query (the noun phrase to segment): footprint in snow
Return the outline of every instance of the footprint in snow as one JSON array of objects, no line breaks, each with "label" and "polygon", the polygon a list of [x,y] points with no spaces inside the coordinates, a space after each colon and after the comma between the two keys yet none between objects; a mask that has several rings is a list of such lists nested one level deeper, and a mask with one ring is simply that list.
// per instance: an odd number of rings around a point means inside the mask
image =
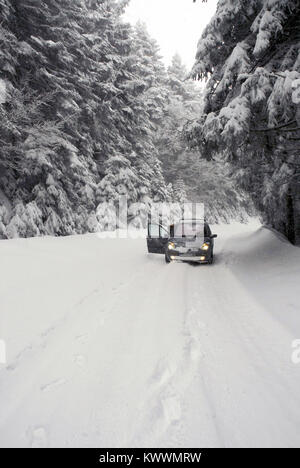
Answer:
[{"label": "footprint in snow", "polygon": [[32,429],[30,428],[28,432],[30,444],[31,448],[47,448],[48,446],[48,439],[46,431],[44,427],[37,427]]},{"label": "footprint in snow", "polygon": [[167,363],[164,361],[160,361],[157,365],[155,370],[153,374],[150,379],[150,382],[158,386],[162,386],[168,382],[173,376],[175,374],[176,368],[175,364],[171,362],[172,363]]},{"label": "footprint in snow", "polygon": [[55,330],[55,326],[51,326],[53,327],[50,327],[44,331],[41,335],[42,338],[45,338]]},{"label": "footprint in snow", "polygon": [[115,293],[119,292],[120,289],[124,287],[126,283],[122,282],[120,283],[119,284],[112,287],[112,291]]},{"label": "footprint in snow", "polygon": [[203,330],[206,329],[206,324],[198,320],[197,322],[199,329]]},{"label": "footprint in snow", "polygon": [[98,323],[99,323],[99,327],[103,327],[105,324],[105,319],[103,318],[101,319],[100,319]]},{"label": "footprint in snow", "polygon": [[74,361],[77,366],[81,368],[84,368],[86,365],[86,357],[82,355],[75,355],[74,357]]},{"label": "footprint in snow", "polygon": [[199,343],[196,342],[196,340],[192,340],[190,344],[190,355],[192,360],[195,361],[196,361],[202,357],[203,357],[203,354],[200,347]]},{"label": "footprint in snow", "polygon": [[81,335],[76,336],[76,338],[74,338],[78,341],[79,341],[84,344],[87,342],[88,336],[87,334],[85,334]]},{"label": "footprint in snow", "polygon": [[7,366],[6,365],[6,370],[10,372],[15,371],[18,365],[18,363],[16,362],[14,362],[12,363]]},{"label": "footprint in snow", "polygon": [[46,393],[47,392],[51,391],[57,388],[58,388],[66,383],[66,380],[64,379],[60,379],[56,380],[47,384],[43,385],[40,387],[41,391]]},{"label": "footprint in snow", "polygon": [[164,419],[167,425],[169,425],[176,422],[180,420],[182,412],[181,405],[179,401],[176,397],[177,396],[171,396],[173,397],[168,397],[162,400]]}]

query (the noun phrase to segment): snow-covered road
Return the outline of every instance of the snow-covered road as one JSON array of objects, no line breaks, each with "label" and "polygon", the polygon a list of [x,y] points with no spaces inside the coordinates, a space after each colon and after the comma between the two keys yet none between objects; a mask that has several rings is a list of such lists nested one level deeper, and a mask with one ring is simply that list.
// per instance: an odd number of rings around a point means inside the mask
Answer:
[{"label": "snow-covered road", "polygon": [[165,264],[162,256],[146,255],[145,240],[99,239],[95,234],[61,239],[48,238],[0,242],[0,339],[5,340],[7,349],[7,364],[0,367],[0,446],[51,447],[121,447],[300,446],[300,364],[292,363],[293,341],[300,338],[300,250],[253,222],[246,226],[236,224],[213,228],[220,235],[216,242],[216,263],[211,266],[194,266],[186,264]]}]

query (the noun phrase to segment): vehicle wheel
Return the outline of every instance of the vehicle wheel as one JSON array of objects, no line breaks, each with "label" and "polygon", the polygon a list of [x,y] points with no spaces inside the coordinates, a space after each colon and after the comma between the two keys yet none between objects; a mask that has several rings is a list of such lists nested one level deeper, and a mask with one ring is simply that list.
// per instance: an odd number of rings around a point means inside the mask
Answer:
[{"label": "vehicle wheel", "polygon": [[208,262],[208,264],[211,264],[209,265],[213,264],[214,260],[214,255],[212,251],[210,259]]}]

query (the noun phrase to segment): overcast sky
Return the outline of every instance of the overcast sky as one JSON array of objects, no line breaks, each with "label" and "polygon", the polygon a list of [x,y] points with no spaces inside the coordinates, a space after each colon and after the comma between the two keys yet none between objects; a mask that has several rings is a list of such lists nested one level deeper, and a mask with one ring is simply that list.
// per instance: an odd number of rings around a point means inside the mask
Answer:
[{"label": "overcast sky", "polygon": [[161,53],[167,65],[169,65],[174,54],[178,52],[189,69],[192,67],[197,49],[197,43],[203,30],[216,10],[217,0],[208,0],[205,2],[198,0],[194,4],[192,0],[131,0],[131,3],[126,12],[126,18],[134,25],[139,19],[147,23],[148,29],[151,36],[157,40],[161,48]]}]

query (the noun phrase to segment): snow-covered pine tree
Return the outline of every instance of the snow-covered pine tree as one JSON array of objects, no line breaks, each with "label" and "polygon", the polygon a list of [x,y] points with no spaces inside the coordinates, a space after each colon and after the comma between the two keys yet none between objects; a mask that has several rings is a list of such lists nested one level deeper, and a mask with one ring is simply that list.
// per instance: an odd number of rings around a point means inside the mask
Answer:
[{"label": "snow-covered pine tree", "polygon": [[199,148],[204,156],[209,160],[215,155],[222,156],[224,161],[230,161],[235,170],[236,181],[251,195],[266,222],[283,233],[293,242],[300,243],[300,213],[299,208],[300,184],[299,171],[300,111],[299,107],[300,71],[299,39],[300,21],[300,2],[296,0],[243,0],[236,2],[229,0],[221,0],[218,4],[217,12],[205,30],[199,42],[195,65],[191,74],[197,79],[209,79],[205,93],[204,112],[197,124],[193,122],[187,126],[187,133],[191,144]]},{"label": "snow-covered pine tree", "polygon": [[156,141],[156,133],[162,124],[164,116],[164,106],[167,98],[166,81],[166,73],[164,65],[159,54],[159,46],[150,36],[144,23],[138,22],[135,28],[132,52],[132,71],[136,79],[136,86],[132,98],[131,104],[133,111],[134,118],[131,136],[131,142],[133,149],[133,154],[136,159],[135,165],[137,169],[142,191],[142,200],[148,203],[148,199],[158,202],[163,202],[169,200],[170,195],[163,176]]},{"label": "snow-covered pine tree", "polygon": [[0,161],[0,189],[4,192],[14,187],[15,183],[13,172],[17,165],[20,156],[17,148],[20,137],[19,128],[20,121],[24,117],[25,111],[17,90],[14,84],[16,77],[18,64],[16,55],[17,39],[11,29],[12,24],[14,20],[13,9],[10,0],[0,0],[0,15],[1,19],[0,28],[0,38],[1,42],[0,59]]},{"label": "snow-covered pine tree", "polygon": [[180,176],[173,184],[173,194],[174,200],[181,204],[187,203],[188,199],[186,190],[186,186],[184,181]]},{"label": "snow-covered pine tree", "polygon": [[[156,43],[149,35],[143,23],[138,23],[134,32],[129,53],[126,52],[125,60],[122,67],[118,71],[115,84],[118,90],[118,98],[115,111],[120,123],[119,128],[120,144],[117,151],[110,151],[109,158],[105,164],[105,176],[98,186],[98,202],[112,203],[111,211],[115,211],[112,205],[117,204],[119,195],[126,196],[129,204],[138,203],[140,207],[139,226],[141,219],[146,221],[146,214],[152,202],[159,202],[168,200],[170,195],[163,176],[155,141],[156,131],[163,118],[163,109],[165,98],[165,70],[158,53],[158,47]],[[112,219],[109,213],[107,218]]]},{"label": "snow-covered pine tree", "polygon": [[[137,196],[128,182],[130,198],[147,203],[153,198],[166,199],[168,195],[153,139],[155,126],[161,117],[163,95],[159,87],[163,66],[158,57],[157,48],[148,36],[143,39],[148,55],[143,56],[137,34],[121,18],[128,0],[0,0],[2,49],[0,55],[1,67],[0,82],[0,135],[2,142],[0,153],[0,187],[12,202],[11,218],[2,217],[10,226],[9,235],[30,235],[47,233],[57,235],[95,230],[97,202],[118,189],[118,176],[109,170],[120,170],[124,175],[124,167],[130,168]],[[28,226],[23,226],[26,210],[32,211],[32,202],[37,207],[36,214],[30,217]],[[109,181],[117,185],[108,190]],[[123,164],[114,164],[120,156]],[[35,230],[32,225],[35,219],[37,223]],[[103,184],[98,183],[104,178]]]},{"label": "snow-covered pine tree", "polygon": [[80,49],[84,49],[84,39],[80,22],[84,17],[80,2],[64,2],[60,4],[51,0],[37,2],[33,0],[22,0],[18,2],[10,1],[12,21],[7,25],[17,39],[14,49],[14,59],[18,66],[13,81],[18,90],[7,102],[8,120],[11,125],[18,118],[17,134],[12,145],[19,162],[15,174],[15,184],[8,194],[19,206],[20,202],[27,204],[35,199],[41,211],[46,232],[53,234],[66,234],[85,230],[84,221],[88,209],[94,208],[92,190],[94,176],[98,169],[90,156],[79,151],[80,139],[85,137],[79,129],[80,105],[88,95],[83,95],[82,89],[87,90],[89,86],[82,84],[83,68],[76,63],[76,52],[80,55]]},{"label": "snow-covered pine tree", "polygon": [[157,133],[157,145],[159,149],[160,159],[162,161],[164,174],[168,182],[173,183],[177,178],[179,173],[181,174],[185,166],[185,160],[187,159],[186,150],[186,144],[182,137],[182,131],[184,126],[189,119],[195,119],[200,111],[202,103],[200,90],[191,80],[187,80],[187,70],[178,54],[173,57],[172,63],[168,70],[166,85],[167,87],[167,99],[165,102],[163,119]]},{"label": "snow-covered pine tree", "polygon": [[182,199],[204,204],[207,219],[213,222],[223,221],[228,222],[232,219],[247,219],[247,213],[253,212],[253,208],[243,191],[237,194],[234,188],[234,181],[232,175],[227,167],[225,168],[220,164],[205,161],[197,151],[190,150],[187,146],[184,136],[184,128],[188,122],[193,122],[198,119],[203,106],[201,88],[192,80],[187,78],[188,72],[179,55],[176,53],[168,70],[168,102],[165,108],[165,116],[158,137],[158,145],[163,166],[164,174],[168,182],[173,184],[173,202],[182,202]]}]

